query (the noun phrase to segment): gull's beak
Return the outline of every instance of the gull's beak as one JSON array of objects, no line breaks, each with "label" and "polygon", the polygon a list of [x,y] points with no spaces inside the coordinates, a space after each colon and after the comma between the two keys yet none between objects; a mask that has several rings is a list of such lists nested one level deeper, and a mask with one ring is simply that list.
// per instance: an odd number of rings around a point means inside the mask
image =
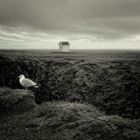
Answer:
[{"label": "gull's beak", "polygon": [[16,77],[19,79],[20,77],[21,76]]}]

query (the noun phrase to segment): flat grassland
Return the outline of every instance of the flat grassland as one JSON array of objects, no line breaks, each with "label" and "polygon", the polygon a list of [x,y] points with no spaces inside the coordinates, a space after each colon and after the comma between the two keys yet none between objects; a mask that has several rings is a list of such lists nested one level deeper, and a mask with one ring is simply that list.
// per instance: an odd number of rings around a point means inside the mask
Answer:
[{"label": "flat grassland", "polygon": [[[52,50],[0,50],[0,119],[0,140],[13,140],[17,139],[24,140],[83,140],[139,140],[140,138],[140,79],[140,51],[112,50],[73,50],[68,53],[62,53]],[[27,77],[32,79],[40,84],[40,88],[36,90],[33,89],[27,90],[22,89],[16,77],[21,74],[23,74]]]},{"label": "flat grassland", "polygon": [[109,61],[118,60],[125,60],[140,59],[140,51],[134,50],[130,51],[132,50],[72,50],[68,53],[62,53],[58,51],[54,50],[0,50],[0,55],[3,55],[8,56],[6,55],[13,57],[20,57],[35,58],[42,59],[40,58],[53,59],[57,59],[79,60],[93,60],[91,61],[98,60],[105,60],[103,61],[111,60]]}]

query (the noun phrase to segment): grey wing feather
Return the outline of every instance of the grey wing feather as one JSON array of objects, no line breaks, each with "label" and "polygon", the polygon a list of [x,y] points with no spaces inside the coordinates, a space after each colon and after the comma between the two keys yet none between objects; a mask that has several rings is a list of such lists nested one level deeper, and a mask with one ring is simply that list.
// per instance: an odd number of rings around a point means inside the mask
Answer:
[{"label": "grey wing feather", "polygon": [[22,85],[26,87],[32,87],[38,84],[33,81],[27,78],[23,80],[22,81]]}]

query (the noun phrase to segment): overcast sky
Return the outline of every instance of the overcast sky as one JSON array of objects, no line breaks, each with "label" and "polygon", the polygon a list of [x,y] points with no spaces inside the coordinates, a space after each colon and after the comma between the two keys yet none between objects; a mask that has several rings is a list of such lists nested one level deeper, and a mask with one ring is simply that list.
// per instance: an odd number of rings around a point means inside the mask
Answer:
[{"label": "overcast sky", "polygon": [[31,48],[53,49],[58,48],[59,41],[70,41],[72,49],[140,49],[140,0],[0,0],[0,49],[33,49]]}]

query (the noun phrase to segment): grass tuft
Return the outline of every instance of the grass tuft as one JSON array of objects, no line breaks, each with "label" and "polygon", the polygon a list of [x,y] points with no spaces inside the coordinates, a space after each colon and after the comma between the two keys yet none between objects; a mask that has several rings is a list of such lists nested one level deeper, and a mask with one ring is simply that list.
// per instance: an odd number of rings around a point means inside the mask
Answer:
[{"label": "grass tuft", "polygon": [[20,112],[18,111],[23,112],[24,112],[34,107],[35,106],[36,106],[33,93],[31,91],[27,91],[19,89],[15,89],[14,91],[14,89],[4,88],[0,88],[0,110],[3,112],[10,112],[12,111],[17,112],[15,111]]}]

